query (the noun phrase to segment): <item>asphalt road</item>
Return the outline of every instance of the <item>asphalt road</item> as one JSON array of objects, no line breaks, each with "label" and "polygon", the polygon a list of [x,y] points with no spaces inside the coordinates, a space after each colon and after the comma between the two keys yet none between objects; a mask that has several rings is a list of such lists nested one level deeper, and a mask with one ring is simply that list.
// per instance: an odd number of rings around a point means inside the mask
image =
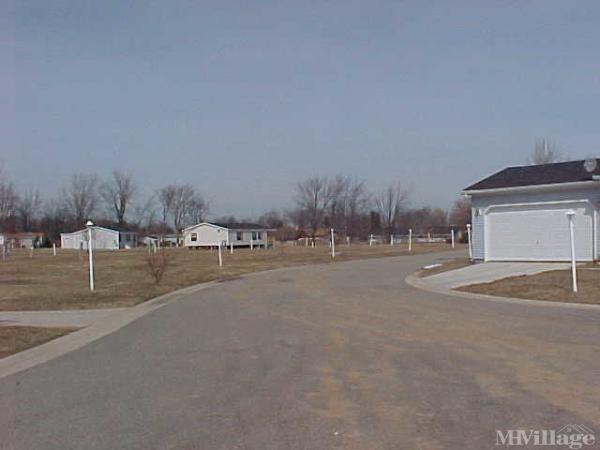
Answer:
[{"label": "asphalt road", "polygon": [[448,297],[411,288],[404,283],[405,276],[437,256],[425,255],[311,266],[256,275],[223,283],[168,305],[87,346],[29,370],[0,380],[0,446],[13,449],[263,449],[477,449],[496,448],[496,429],[558,429],[570,423],[585,424],[600,435],[600,312]]}]

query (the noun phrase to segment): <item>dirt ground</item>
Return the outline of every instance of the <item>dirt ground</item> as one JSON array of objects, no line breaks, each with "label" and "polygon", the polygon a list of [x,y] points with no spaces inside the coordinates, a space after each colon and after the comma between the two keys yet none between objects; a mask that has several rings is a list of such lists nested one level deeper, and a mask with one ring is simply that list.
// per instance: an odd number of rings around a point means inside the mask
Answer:
[{"label": "dirt ground", "polygon": [[0,359],[10,355],[41,344],[64,335],[75,330],[70,328],[56,328],[34,327],[10,326],[0,326]]},{"label": "dirt ground", "polygon": [[589,265],[578,269],[578,294],[573,294],[572,289],[571,271],[560,270],[545,272],[537,275],[512,277],[492,282],[467,286],[459,288],[461,291],[506,297],[551,301],[596,304],[600,304],[600,265]]},{"label": "dirt ground", "polygon": [[[59,250],[56,257],[52,256],[52,251],[45,249],[36,250],[31,258],[29,250],[15,250],[8,261],[0,261],[0,310],[47,310],[101,308],[131,306],[165,293],[184,287],[212,280],[235,277],[246,273],[276,268],[308,264],[333,262],[328,247],[296,247],[279,245],[272,249],[236,250],[232,256],[228,251],[223,253],[224,266],[219,268],[217,251],[178,249],[166,249],[170,262],[161,283],[157,286],[147,270],[147,249],[112,251],[99,251],[95,253],[96,289],[92,294],[89,290],[87,253],[70,250]],[[339,246],[335,261],[409,254],[405,244],[396,246],[357,244],[350,247]],[[417,254],[449,250],[451,246],[444,244],[414,244],[412,253]]]}]

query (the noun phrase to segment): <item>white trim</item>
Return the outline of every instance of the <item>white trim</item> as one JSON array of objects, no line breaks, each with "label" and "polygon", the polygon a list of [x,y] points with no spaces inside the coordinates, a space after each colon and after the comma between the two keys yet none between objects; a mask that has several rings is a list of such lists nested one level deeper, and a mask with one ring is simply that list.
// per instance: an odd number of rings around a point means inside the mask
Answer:
[{"label": "white trim", "polygon": [[577,199],[573,200],[559,200],[555,201],[533,202],[512,203],[502,204],[496,204],[487,206],[483,211],[483,214],[486,215],[490,209],[497,208],[519,207],[528,206],[543,206],[556,205],[578,203],[589,203],[593,207],[592,202],[588,199]]},{"label": "white trim", "polygon": [[563,183],[544,184],[536,185],[518,186],[487,189],[471,189],[473,190],[466,189],[461,192],[462,195],[473,195],[497,193],[517,192],[524,191],[554,190],[558,188],[572,188],[585,187],[593,185],[599,185],[598,180],[590,180],[586,181]]}]

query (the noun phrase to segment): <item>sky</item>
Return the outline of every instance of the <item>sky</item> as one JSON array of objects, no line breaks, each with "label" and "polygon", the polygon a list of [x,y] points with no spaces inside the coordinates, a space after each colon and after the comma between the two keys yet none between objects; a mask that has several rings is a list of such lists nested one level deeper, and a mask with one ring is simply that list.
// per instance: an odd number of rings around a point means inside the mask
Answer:
[{"label": "sky", "polygon": [[312,1],[128,1],[124,0],[26,1],[3,0],[0,7],[0,160],[19,188],[38,187],[46,197],[53,196],[73,172],[95,173],[106,178],[115,167],[132,173],[145,194],[171,182],[194,184],[210,201],[212,215],[255,216],[268,209],[290,206],[296,182],[306,177],[341,173],[364,179],[372,191],[398,181],[412,189],[411,205],[449,208],[462,188],[506,166],[524,164],[537,138],[548,138],[573,159],[600,154],[600,2],[594,1]]}]

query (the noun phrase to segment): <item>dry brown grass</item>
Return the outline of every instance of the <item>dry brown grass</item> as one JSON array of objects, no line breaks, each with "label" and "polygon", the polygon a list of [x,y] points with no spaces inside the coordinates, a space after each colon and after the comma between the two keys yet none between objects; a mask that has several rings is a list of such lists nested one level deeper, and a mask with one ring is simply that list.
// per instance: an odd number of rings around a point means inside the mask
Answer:
[{"label": "dry brown grass", "polygon": [[34,346],[40,345],[46,342],[64,335],[76,329],[70,328],[57,328],[35,327],[9,326],[0,326],[0,359]]},{"label": "dry brown grass", "polygon": [[[157,285],[147,270],[147,249],[95,252],[96,289],[93,293],[89,292],[87,259],[85,254],[70,250],[59,250],[58,255],[53,258],[51,250],[37,250],[31,259],[28,251],[14,251],[10,261],[0,262],[0,310],[49,310],[99,308],[131,306],[165,293],[184,287],[212,280],[234,277],[251,272],[307,264],[332,262],[328,247],[312,248],[277,246],[273,249],[237,250],[231,256],[227,250],[223,255],[224,267],[218,268],[217,251],[178,249],[167,249],[171,260],[161,283]],[[386,245],[369,246],[361,244],[350,247],[340,246],[335,261],[403,255],[408,253],[405,245],[390,246]],[[413,254],[450,250],[450,246],[445,244],[417,244],[413,246]]]},{"label": "dry brown grass", "polygon": [[578,294],[573,294],[571,272],[567,270],[557,270],[529,276],[510,277],[492,282],[467,286],[457,289],[463,291],[505,297],[509,297],[538,300],[595,304],[600,304],[600,268],[597,264],[593,269],[591,265],[578,271]]}]

